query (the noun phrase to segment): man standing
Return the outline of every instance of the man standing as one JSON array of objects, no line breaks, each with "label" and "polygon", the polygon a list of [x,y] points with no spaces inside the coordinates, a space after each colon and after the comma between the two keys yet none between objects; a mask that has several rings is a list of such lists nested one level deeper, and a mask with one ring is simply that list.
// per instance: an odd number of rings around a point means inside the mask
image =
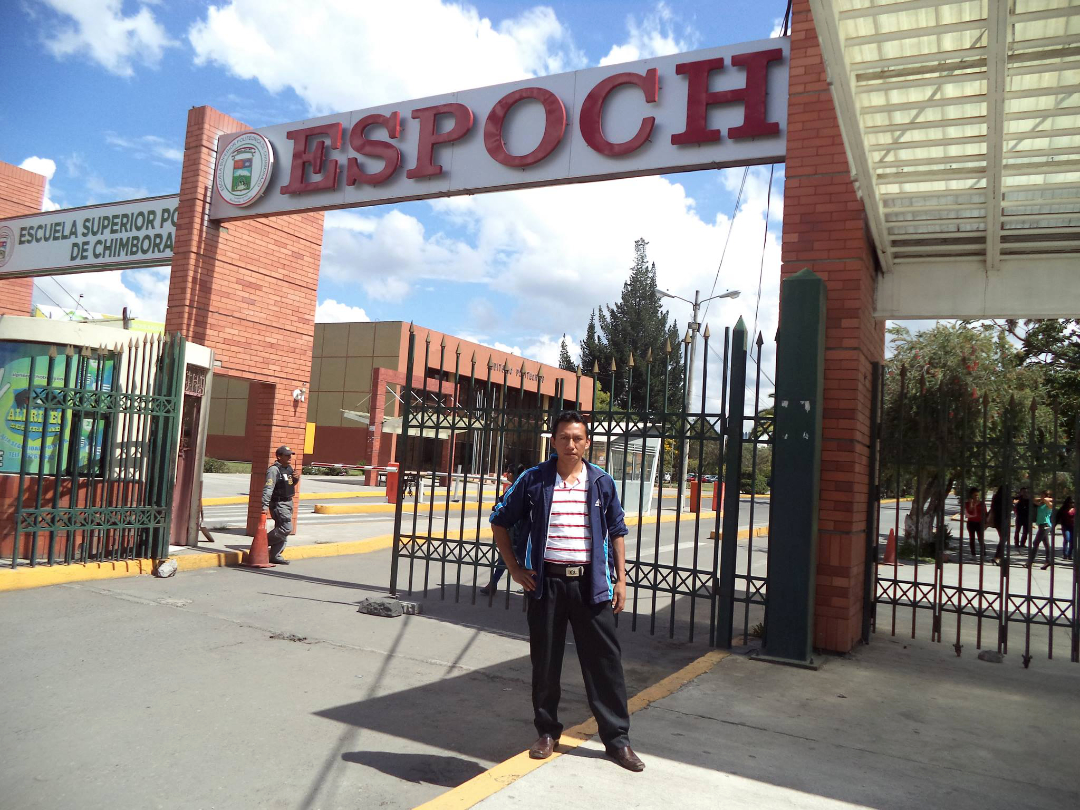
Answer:
[{"label": "man standing", "polygon": [[[619,642],[613,617],[625,607],[626,596],[624,515],[612,478],[601,468],[583,461],[590,444],[584,417],[574,410],[560,414],[551,429],[556,456],[520,474],[490,516],[493,534],[509,574],[527,593],[534,721],[539,737],[530,749],[531,758],[542,759],[550,756],[564,728],[557,718],[567,622],[572,626],[588,700],[607,753],[621,766],[634,772],[645,767],[629,745],[629,716]],[[526,539],[523,566],[515,556],[509,530],[523,520]]]},{"label": "man standing", "polygon": [[290,564],[281,555],[292,529],[293,499],[299,477],[290,465],[294,452],[284,445],[277,449],[275,462],[267,471],[262,498],[263,513],[274,520],[274,529],[268,533],[269,554],[270,562],[282,565]]}]

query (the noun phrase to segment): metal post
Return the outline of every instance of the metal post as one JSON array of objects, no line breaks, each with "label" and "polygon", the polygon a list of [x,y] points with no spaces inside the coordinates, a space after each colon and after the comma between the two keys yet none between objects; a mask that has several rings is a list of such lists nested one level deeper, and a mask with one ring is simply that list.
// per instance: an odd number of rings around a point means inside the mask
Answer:
[{"label": "metal post", "polygon": [[871,428],[869,454],[870,484],[868,490],[865,563],[863,595],[863,609],[862,640],[864,644],[869,644],[873,625],[876,590],[876,578],[879,548],[879,524],[881,503],[879,457],[880,435],[880,423],[882,408],[882,364],[875,362],[872,367]]},{"label": "metal post", "polygon": [[771,502],[781,507],[771,510],[764,658],[796,665],[812,666],[822,432],[825,347],[826,293],[825,281],[807,268],[783,282],[781,294],[782,319],[778,336],[773,463],[773,484]]},{"label": "metal post", "polygon": [[747,329],[741,317],[733,331],[731,357],[731,381],[726,429],[725,464],[723,478],[725,487],[720,562],[716,592],[717,605],[716,646],[729,649],[732,645],[738,534],[743,415],[745,400],[745,386],[747,351]]},{"label": "metal post", "polygon": [[[689,341],[689,353],[684,394],[684,414],[690,414],[692,406],[692,393],[696,342],[696,338],[699,327],[700,291],[696,290],[693,305],[693,319],[688,327]],[[681,482],[686,482],[688,471],[689,449],[689,438],[683,442],[681,470]],[[679,489],[678,506],[678,513],[683,512],[686,488]]]}]

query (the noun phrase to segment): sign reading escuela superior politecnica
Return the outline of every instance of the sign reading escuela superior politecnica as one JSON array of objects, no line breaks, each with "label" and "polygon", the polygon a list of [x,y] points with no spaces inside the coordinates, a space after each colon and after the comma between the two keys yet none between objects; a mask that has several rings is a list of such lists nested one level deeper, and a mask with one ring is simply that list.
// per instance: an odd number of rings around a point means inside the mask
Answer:
[{"label": "sign reading escuela superior politecnica", "polygon": [[47,212],[0,220],[0,277],[54,274],[102,269],[117,269],[166,265],[171,262],[174,247],[178,194],[115,203]]}]

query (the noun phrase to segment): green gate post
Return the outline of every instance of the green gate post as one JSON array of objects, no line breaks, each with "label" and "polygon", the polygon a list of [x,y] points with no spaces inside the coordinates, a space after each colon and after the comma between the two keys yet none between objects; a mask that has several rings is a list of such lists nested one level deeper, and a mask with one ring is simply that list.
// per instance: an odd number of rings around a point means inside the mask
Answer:
[{"label": "green gate post", "polygon": [[768,592],[766,608],[764,659],[799,665],[812,666],[822,427],[826,301],[825,281],[807,268],[781,283],[781,318],[777,344],[775,415],[768,566]]}]

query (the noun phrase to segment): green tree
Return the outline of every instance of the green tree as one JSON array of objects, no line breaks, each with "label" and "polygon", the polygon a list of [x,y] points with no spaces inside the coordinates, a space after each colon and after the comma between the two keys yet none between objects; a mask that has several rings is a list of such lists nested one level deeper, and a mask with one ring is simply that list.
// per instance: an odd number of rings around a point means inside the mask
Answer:
[{"label": "green tree", "polygon": [[1080,415],[1080,320],[1070,319],[1048,319],[1044,320],[1005,321],[1005,330],[1020,343],[1019,355],[1024,366],[1041,369],[1046,395],[1052,401],[1059,404],[1063,430],[1070,441],[1074,439],[1077,420]]},{"label": "green tree", "polygon": [[[986,470],[988,489],[997,485],[999,475],[980,442],[984,429],[988,438],[1001,437],[1007,426],[1016,442],[1048,442],[1053,429],[1054,415],[1046,400],[1041,369],[1022,364],[1022,358],[1004,330],[992,324],[977,325],[945,323],[913,335],[905,327],[893,326],[888,331],[893,352],[884,365],[884,407],[882,417],[882,482],[888,494],[914,495],[924,514],[939,514],[942,496],[966,478],[965,484],[975,484]],[[1022,466],[1009,472],[1014,481],[1024,478],[1031,472]],[[1035,436],[1031,437],[1033,416]]]},{"label": "green tree", "polygon": [[[668,313],[662,309],[657,291],[655,264],[648,261],[646,240],[638,239],[635,243],[635,258],[618,303],[599,310],[597,321],[602,338],[589,346],[589,351],[598,362],[600,380],[610,387],[616,408],[624,408],[659,410],[664,407],[664,388],[665,372],[668,376],[668,392],[667,409],[677,408],[682,398],[682,366],[677,323],[669,322]],[[635,362],[632,376],[628,364],[632,353]],[[651,366],[651,384],[647,384],[647,365]],[[588,329],[582,351],[589,342]],[[611,370],[613,360],[616,368],[614,375]],[[652,363],[647,363],[651,349]],[[670,341],[671,352],[665,351]]]},{"label": "green tree", "polygon": [[584,374],[594,374],[594,364],[598,364],[600,358],[604,353],[599,341],[596,326],[595,309],[591,313],[584,337],[580,345],[580,361]]},{"label": "green tree", "polygon": [[576,367],[570,355],[567,344],[567,337],[564,332],[560,345],[559,364],[559,368],[564,370],[575,371]]}]

